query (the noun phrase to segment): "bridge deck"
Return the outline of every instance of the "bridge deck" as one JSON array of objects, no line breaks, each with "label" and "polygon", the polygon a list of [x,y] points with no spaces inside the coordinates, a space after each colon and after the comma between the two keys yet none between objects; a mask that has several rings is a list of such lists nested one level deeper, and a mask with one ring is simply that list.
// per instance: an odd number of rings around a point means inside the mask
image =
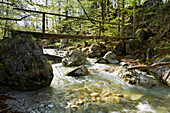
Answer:
[{"label": "bridge deck", "polygon": [[132,39],[135,37],[119,37],[105,36],[88,36],[74,35],[59,34],[55,34],[45,33],[37,32],[23,31],[16,31],[20,34],[24,33],[27,34],[31,34],[35,37],[37,38],[52,39],[124,39],[122,40],[126,39],[124,40],[128,39]]},{"label": "bridge deck", "polygon": [[43,53],[44,55],[48,55],[58,57],[63,58],[67,52],[68,51],[59,51],[56,49],[43,49]]}]

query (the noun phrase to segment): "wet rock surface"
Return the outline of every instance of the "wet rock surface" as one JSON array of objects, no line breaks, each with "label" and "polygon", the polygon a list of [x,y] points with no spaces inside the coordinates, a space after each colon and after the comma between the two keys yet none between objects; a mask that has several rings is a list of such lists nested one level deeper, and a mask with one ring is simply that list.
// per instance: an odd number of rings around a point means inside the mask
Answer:
[{"label": "wet rock surface", "polygon": [[126,43],[126,53],[132,55],[136,54],[138,51],[139,53],[139,51],[141,47],[141,41],[140,40],[136,40],[130,39],[131,40],[127,40]]},{"label": "wet rock surface", "polygon": [[125,54],[126,50],[125,52],[125,41],[121,40],[122,41],[119,41],[114,50],[114,53],[117,55],[121,55]]},{"label": "wet rock surface", "polygon": [[91,58],[98,57],[100,57],[102,53],[100,46],[93,44],[89,47],[88,55],[87,56]]},{"label": "wet rock surface", "polygon": [[103,58],[109,63],[112,64],[118,64],[120,62],[116,59],[116,55],[111,51],[107,52]]},{"label": "wet rock surface", "polygon": [[130,84],[142,86],[148,88],[154,86],[159,85],[159,84],[158,80],[154,77],[150,75],[149,75],[145,72],[144,72],[137,70],[130,70],[132,71],[125,69],[127,68],[120,67],[122,68],[118,68],[117,67],[116,72],[118,72],[118,76],[126,82],[128,82]]},{"label": "wet rock surface", "polygon": [[72,71],[67,73],[66,75],[69,76],[81,76],[89,74],[88,73],[88,69],[83,65],[82,65],[78,67],[73,70]]},{"label": "wet rock surface", "polygon": [[[169,86],[170,86],[170,66],[166,66],[164,67],[162,66],[154,69],[150,69],[151,73],[157,78],[161,81]],[[163,61],[170,62],[170,57],[166,58],[163,58],[159,61],[156,63],[161,62],[165,62]]]},{"label": "wet rock surface", "polygon": [[86,60],[85,56],[84,55],[81,51],[77,50],[75,50],[70,52],[65,56],[66,57],[62,59],[62,62],[63,66],[79,66],[84,64]]},{"label": "wet rock surface", "polygon": [[43,57],[43,53],[42,49],[39,44],[32,40],[32,39],[25,38],[21,38],[19,39],[12,39],[8,40],[2,44],[0,46],[0,64],[1,62],[0,71],[0,84],[3,85],[9,86],[11,88],[17,90],[36,90],[50,85],[51,82],[53,77],[53,74],[51,65],[48,64],[46,59],[44,55]]}]

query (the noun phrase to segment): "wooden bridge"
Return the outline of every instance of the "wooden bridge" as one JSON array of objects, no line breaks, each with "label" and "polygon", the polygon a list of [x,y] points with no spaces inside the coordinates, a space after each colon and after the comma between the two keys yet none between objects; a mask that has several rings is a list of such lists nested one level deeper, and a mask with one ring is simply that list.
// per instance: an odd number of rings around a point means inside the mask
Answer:
[{"label": "wooden bridge", "polygon": [[[13,8],[13,10],[17,10],[30,13],[42,14],[42,32],[25,31],[20,31],[16,30],[18,34],[23,34],[23,33],[27,34],[31,34],[35,37],[38,38],[55,39],[53,38],[64,39],[68,38],[71,39],[123,39],[123,40],[135,38],[135,35],[134,36],[126,36],[125,38],[124,33],[124,20],[122,20],[121,28],[122,30],[122,37],[108,36],[103,36],[101,35],[102,29],[102,25],[107,24],[114,25],[118,25],[118,32],[120,32],[120,23],[114,23],[103,21],[102,21],[91,19],[88,17],[88,19],[79,17],[75,17],[66,15],[59,14],[46,12],[38,11],[31,10],[19,8]],[[49,15],[57,16],[66,17],[66,18],[82,20],[91,21],[93,23],[98,23],[99,25],[98,36],[87,36],[73,35],[57,34],[46,33],[45,30],[46,32],[46,25],[45,23],[46,17],[44,16]],[[19,18],[6,18],[0,17],[1,20],[6,20],[17,21],[21,21],[21,20],[30,16],[32,15],[28,15],[24,17],[17,19]],[[2,4],[11,5],[9,6],[14,6],[14,4],[10,3],[0,2]],[[134,31],[133,35],[134,34],[135,34],[135,30]]]},{"label": "wooden bridge", "polygon": [[19,30],[15,31],[20,34],[24,34],[22,33],[26,34],[30,34],[37,38],[52,39],[119,39],[117,40],[121,39],[124,40],[128,39],[132,39],[135,38],[131,36],[130,38],[130,36],[126,37],[120,37],[106,36],[88,36],[74,35],[59,34],[53,34],[47,33],[37,32],[23,31],[17,31]]}]

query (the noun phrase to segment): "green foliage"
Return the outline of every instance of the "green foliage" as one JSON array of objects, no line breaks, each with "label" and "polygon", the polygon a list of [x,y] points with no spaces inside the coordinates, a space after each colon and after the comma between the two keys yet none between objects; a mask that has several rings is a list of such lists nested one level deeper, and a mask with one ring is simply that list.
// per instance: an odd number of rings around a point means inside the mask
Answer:
[{"label": "green foliage", "polygon": [[0,62],[0,66],[3,66],[2,62],[1,64]]},{"label": "green foliage", "polygon": [[48,60],[47,63],[51,65],[52,65],[52,61]]},{"label": "green foliage", "polygon": [[147,58],[143,57],[139,60],[139,63],[142,63],[146,61],[146,59]]}]

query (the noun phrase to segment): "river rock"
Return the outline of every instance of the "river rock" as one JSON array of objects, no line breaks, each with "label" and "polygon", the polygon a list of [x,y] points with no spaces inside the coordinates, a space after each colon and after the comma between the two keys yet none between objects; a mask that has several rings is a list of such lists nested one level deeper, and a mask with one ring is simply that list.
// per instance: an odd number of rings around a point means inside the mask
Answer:
[{"label": "river rock", "polygon": [[100,46],[96,45],[97,44],[92,44],[89,48],[88,57],[92,58],[96,57],[100,57],[102,52],[101,51],[101,50]]},{"label": "river rock", "polygon": [[70,52],[65,56],[66,57],[62,59],[62,65],[65,66],[79,66],[84,64],[86,60],[86,59],[82,52],[78,50],[75,50]]},{"label": "river rock", "polygon": [[121,40],[120,40],[116,46],[115,45],[114,53],[117,55],[121,55],[125,54],[125,41]]},{"label": "river rock", "polygon": [[102,57],[100,58],[99,58],[94,62],[96,63],[107,64],[107,61]]},{"label": "river rock", "polygon": [[138,51],[139,53],[139,51],[141,47],[141,41],[140,40],[136,40],[130,39],[131,40],[127,40],[126,43],[126,53],[132,55],[136,54]]},{"label": "river rock", "polygon": [[0,47],[0,84],[3,85],[9,86],[11,88],[17,90],[36,90],[50,85],[51,82],[53,77],[53,74],[51,65],[48,64],[46,59],[43,53],[42,49],[39,44],[31,39],[25,38],[21,38],[17,39],[12,39],[8,40],[2,44],[1,42]]},{"label": "river rock", "polygon": [[88,73],[88,69],[83,65],[80,66],[76,68],[70,72],[65,75],[69,76],[78,76],[87,75]]},{"label": "river rock", "polygon": [[108,52],[107,52],[103,58],[109,63],[112,64],[116,64],[120,62],[116,59],[116,55],[111,51],[110,51]]},{"label": "river rock", "polygon": [[137,70],[130,71],[123,67],[116,69],[116,73],[117,72],[119,77],[123,79],[124,81],[129,83],[130,84],[137,85],[145,87],[149,87],[158,85],[159,83],[156,78],[152,77],[154,76],[149,75],[144,72]]},{"label": "river rock", "polygon": [[[168,66],[163,66],[165,67],[162,66],[154,69],[150,69],[151,73],[157,78],[161,81],[169,86],[170,86],[170,67]],[[154,63],[163,62],[170,62],[170,57],[166,57],[164,58],[163,58],[156,62]]]}]

